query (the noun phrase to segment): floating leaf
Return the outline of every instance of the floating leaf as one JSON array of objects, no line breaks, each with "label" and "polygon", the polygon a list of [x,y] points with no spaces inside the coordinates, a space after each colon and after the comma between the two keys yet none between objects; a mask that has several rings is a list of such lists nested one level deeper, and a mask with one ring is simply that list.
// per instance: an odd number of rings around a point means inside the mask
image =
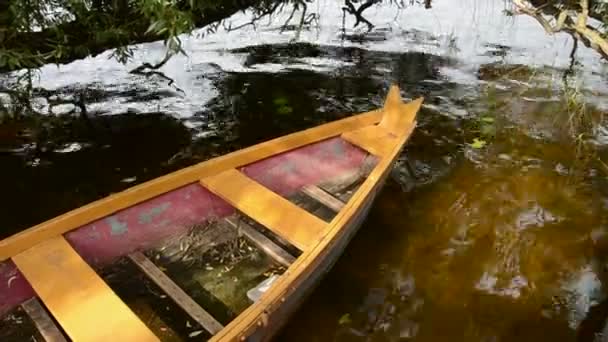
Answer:
[{"label": "floating leaf", "polygon": [[349,313],[346,313],[340,317],[339,322],[338,320],[339,325],[345,325],[351,323],[351,318]]},{"label": "floating leaf", "polygon": [[473,141],[474,142],[469,145],[473,148],[478,149],[479,149],[483,148],[486,144],[486,141],[483,140],[478,138],[474,138]]}]

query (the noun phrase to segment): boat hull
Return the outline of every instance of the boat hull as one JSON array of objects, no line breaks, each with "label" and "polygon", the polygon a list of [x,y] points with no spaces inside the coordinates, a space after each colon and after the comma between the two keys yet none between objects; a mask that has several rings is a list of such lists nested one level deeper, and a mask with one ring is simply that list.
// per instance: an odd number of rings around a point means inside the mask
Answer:
[{"label": "boat hull", "polygon": [[[333,266],[363,222],[416,124],[415,118],[423,99],[402,103],[397,86],[392,86],[383,109],[357,115],[258,144],[181,170],[134,187],[77,209],[0,241],[0,316],[31,298],[42,303],[72,340],[99,340],[106,331],[116,331],[124,340],[157,341],[157,336],[116,295],[95,270],[126,256],[157,285],[196,322],[213,335],[210,341],[268,341],[277,333]],[[203,234],[213,230],[211,223],[222,218],[225,224],[231,224],[262,250],[287,268],[257,300],[224,326],[200,306],[142,252],[152,249],[159,251],[177,240],[178,250],[184,251],[180,238],[187,237],[193,232]],[[306,195],[336,215],[331,219],[322,217],[315,210],[302,207],[289,196]],[[345,204],[319,187],[329,183],[356,186]],[[98,321],[110,315],[105,332],[96,332]],[[226,216],[245,216],[244,224],[233,224]],[[343,176],[352,174],[364,182],[346,183]],[[205,241],[203,245],[213,247],[220,238]],[[247,224],[248,219],[264,227],[257,229]],[[34,316],[48,315],[43,309]],[[195,255],[204,255],[197,248]]]},{"label": "boat hull", "polygon": [[[324,248],[324,252],[315,260],[315,267],[305,277],[303,282],[292,288],[289,295],[273,310],[266,310],[268,316],[264,319],[268,321],[250,330],[241,334],[241,340],[252,342],[271,341],[281,330],[301,306],[310,294],[311,295],[321,282],[327,273],[329,273],[352,239],[364,223],[378,195],[385,183],[391,171],[392,167],[387,167],[366,198],[359,207],[349,221],[339,232],[335,237],[331,244]],[[394,161],[389,164],[393,165]]]},{"label": "boat hull", "polygon": [[[268,324],[252,333],[246,340],[252,342],[265,341],[269,341],[273,339],[293,316],[310,294],[311,295],[321,282],[327,273],[329,273],[361,226],[362,226],[369,212],[376,197],[376,190],[373,195],[364,204],[360,211],[353,217],[353,221],[344,228],[341,235],[329,249],[327,254],[319,258],[319,266],[309,274],[304,283],[297,287],[291,294],[269,318]],[[378,188],[382,187],[381,183]]]}]

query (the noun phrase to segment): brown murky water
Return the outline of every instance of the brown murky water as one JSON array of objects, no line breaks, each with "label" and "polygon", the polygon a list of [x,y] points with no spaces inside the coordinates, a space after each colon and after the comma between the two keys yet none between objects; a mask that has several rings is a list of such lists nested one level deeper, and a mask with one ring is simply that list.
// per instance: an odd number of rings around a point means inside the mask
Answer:
[{"label": "brown murky water", "polygon": [[[41,86],[60,96],[86,90],[90,106],[108,114],[93,120],[92,128],[71,117],[45,119],[45,136],[28,135],[29,123],[20,127],[0,125],[0,162],[4,170],[1,212],[4,236],[110,193],[213,156],[306,127],[379,106],[389,82],[398,82],[407,98],[425,95],[425,107],[420,114],[420,124],[364,225],[331,272],[276,340],[290,341],[593,341],[593,334],[603,331],[607,315],[608,210],[608,175],[598,159],[608,161],[607,131],[601,117],[607,100],[601,65],[585,52],[580,53],[589,66],[578,75],[586,82],[580,91],[584,100],[599,107],[587,106],[592,124],[579,126],[579,140],[569,137],[573,121],[561,90],[562,66],[550,66],[552,52],[530,46],[514,32],[510,47],[505,45],[500,31],[471,47],[470,30],[456,31],[456,46],[441,43],[445,37],[425,31],[426,21],[409,16],[413,30],[378,30],[381,38],[344,46],[302,43],[287,45],[269,29],[270,44],[251,47],[237,39],[217,51],[192,43],[186,72],[178,59],[174,76],[188,95],[179,95],[155,80],[148,90],[122,72],[120,68],[95,59],[88,65],[68,65],[61,72],[49,71]],[[456,5],[438,4],[431,14],[456,28],[460,27],[449,14]],[[526,24],[517,24],[537,40],[545,34]],[[514,64],[539,59],[545,64],[531,69]],[[84,72],[84,80],[70,78],[75,69]],[[482,17],[484,12],[499,13],[477,4]],[[395,50],[396,41],[413,45]],[[100,68],[111,79],[98,78]],[[449,47],[463,50],[454,55]],[[556,56],[559,65],[568,64]]]}]

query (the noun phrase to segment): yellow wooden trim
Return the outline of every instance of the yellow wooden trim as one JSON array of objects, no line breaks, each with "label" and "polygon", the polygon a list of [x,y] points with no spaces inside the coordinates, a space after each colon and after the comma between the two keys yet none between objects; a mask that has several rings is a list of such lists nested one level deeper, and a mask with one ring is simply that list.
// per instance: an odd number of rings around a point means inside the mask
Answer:
[{"label": "yellow wooden trim", "polygon": [[201,179],[201,183],[211,191],[222,198],[243,213],[263,225],[301,250],[306,250],[315,242],[326,229],[327,223],[256,182],[237,170],[231,169],[218,174]]},{"label": "yellow wooden trim", "polygon": [[173,189],[196,182],[201,178],[244,165],[290,150],[339,135],[345,132],[378,123],[382,117],[382,111],[375,110],[329,123],[281,137],[240,150],[183,169],[133,187],[121,192],[96,201],[16,234],[10,237],[0,241],[0,261],[5,260],[45,240],[65,233],[81,226],[162,194]]},{"label": "yellow wooden trim", "polygon": [[[309,250],[304,252],[284,274],[276,280],[272,287],[266,291],[261,298],[238,316],[219,333],[212,337],[210,342],[225,341],[236,341],[241,340],[257,329],[263,329],[266,315],[270,315],[272,310],[280,306],[283,298],[288,297],[293,289],[297,289],[305,282],[308,275],[312,273],[320,262],[322,257],[330,253],[332,245],[339,240],[340,234],[374,190],[381,180],[385,178],[390,171],[390,169],[415,127],[415,121],[410,121],[403,125],[398,133],[398,138],[387,154],[383,156],[364,182],[346,204],[342,210],[337,214],[329,225],[327,231]],[[409,118],[415,120],[415,115]]]},{"label": "yellow wooden trim", "polygon": [[372,126],[369,126],[342,134],[342,138],[355,145],[380,158],[389,153],[391,148],[397,139],[399,137],[376,125]]},{"label": "yellow wooden trim", "polygon": [[24,252],[14,256],[13,260],[43,302],[72,340],[79,341],[157,341],[159,340],[139,319],[115,294],[111,289],[77,253],[62,236],[47,240]]}]

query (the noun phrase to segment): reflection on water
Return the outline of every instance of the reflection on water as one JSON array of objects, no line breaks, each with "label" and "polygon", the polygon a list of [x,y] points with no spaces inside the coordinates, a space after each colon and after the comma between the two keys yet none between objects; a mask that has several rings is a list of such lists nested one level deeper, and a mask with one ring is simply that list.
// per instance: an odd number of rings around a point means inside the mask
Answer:
[{"label": "reflection on water", "polygon": [[[147,79],[128,73],[129,68],[162,55],[161,43],[143,44],[136,53],[134,63],[126,67],[100,56],[60,67],[48,66],[42,69],[35,93],[38,110],[73,114],[0,127],[0,162],[3,168],[1,213],[4,236],[100,197],[189,164],[277,136],[380,106],[389,82],[398,82],[407,98],[425,96],[418,127],[365,224],[327,278],[277,339],[288,341],[400,341],[409,340],[424,341],[591,341],[594,334],[603,330],[608,313],[607,283],[608,241],[608,180],[596,163],[581,160],[576,146],[567,137],[569,116],[559,91],[563,68],[569,64],[569,36],[547,37],[538,24],[525,18],[507,18],[501,15],[504,3],[470,0],[433,2],[433,9],[381,7],[370,10],[368,18],[379,26],[371,39],[364,39],[350,28],[342,41],[339,5],[321,0],[309,7],[322,11],[320,26],[302,32],[299,43],[287,44],[295,32],[280,33],[281,15],[271,26],[184,40],[189,57],[176,57],[162,68],[185,93],[178,92],[161,79]],[[605,69],[586,48],[577,53],[587,69],[579,70],[586,99],[599,107],[593,114],[599,124],[606,106]],[[607,128],[597,125],[588,135],[598,149],[597,155],[608,161]],[[78,97],[85,100],[88,113],[103,114],[88,121],[78,119],[79,105],[65,102]],[[487,145],[477,150],[470,145],[474,138],[482,138]],[[247,14],[239,14],[230,20],[243,21]]]}]

